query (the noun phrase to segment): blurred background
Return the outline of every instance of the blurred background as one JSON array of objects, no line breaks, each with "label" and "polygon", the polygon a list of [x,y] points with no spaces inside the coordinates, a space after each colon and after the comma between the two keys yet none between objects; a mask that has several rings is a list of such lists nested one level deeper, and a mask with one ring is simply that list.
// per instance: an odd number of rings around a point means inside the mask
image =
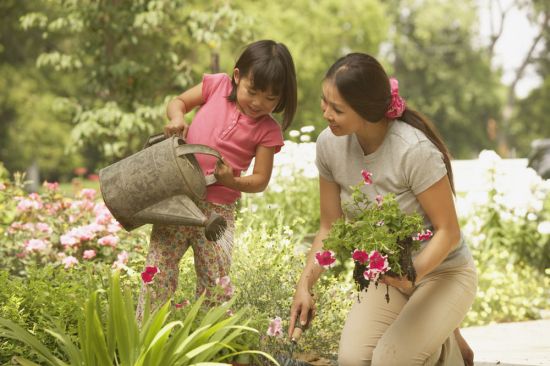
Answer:
[{"label": "blurred background", "polygon": [[[1,0],[0,5],[0,160],[10,172],[27,171],[27,177],[38,181],[69,181],[77,176],[95,179],[100,168],[139,149],[148,135],[161,130],[165,122],[165,105],[169,99],[200,81],[203,73],[230,72],[245,43],[269,37],[286,44],[294,56],[299,82],[299,107],[294,124],[287,133],[305,126],[316,127],[308,136],[312,142],[325,126],[319,109],[320,83],[327,68],[338,57],[351,51],[367,52],[378,57],[391,74],[399,79],[401,92],[411,106],[421,111],[434,121],[457,159],[476,158],[483,149],[495,150],[502,158],[527,158],[534,153],[532,142],[550,137],[550,3],[546,0],[466,0],[461,2],[440,0],[316,0],[245,1],[148,0],[88,1],[82,0]],[[542,141],[537,141],[539,153],[549,147]]]}]

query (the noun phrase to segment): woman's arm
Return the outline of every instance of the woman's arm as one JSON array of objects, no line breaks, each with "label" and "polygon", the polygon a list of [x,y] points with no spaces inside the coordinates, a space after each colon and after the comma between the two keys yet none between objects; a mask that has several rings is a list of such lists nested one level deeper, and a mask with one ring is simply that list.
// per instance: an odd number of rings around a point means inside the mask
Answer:
[{"label": "woman's arm", "polygon": [[343,215],[340,199],[340,188],[338,184],[319,177],[320,197],[320,229],[316,236],[308,253],[305,267],[297,284],[290,315],[289,332],[290,336],[294,330],[296,317],[300,314],[300,324],[305,325],[307,321],[309,311],[315,312],[311,290],[323,271],[322,267],[316,264],[315,259],[315,254],[322,249],[323,241],[327,236],[333,223]]},{"label": "woman's arm", "polygon": [[202,95],[202,83],[201,83],[187,90],[173,99],[168,103],[166,112],[167,116],[170,121],[164,128],[165,135],[168,136],[179,133],[185,138],[187,134],[188,126],[184,119],[185,113],[204,103]]},{"label": "woman's arm", "polygon": [[[451,187],[446,174],[443,178],[418,195],[417,198],[423,209],[432,223],[434,230],[434,235],[426,246],[416,257],[414,261],[414,265],[417,275],[416,280],[419,281],[439,265],[447,256],[460,240],[460,230],[457,217]],[[413,284],[405,278],[398,278],[386,276],[382,279],[382,282],[395,287],[402,288],[410,288]]]},{"label": "woman's arm", "polygon": [[252,174],[247,176],[239,177],[233,177],[233,168],[223,160],[223,164],[218,162],[214,173],[219,183],[232,189],[248,193],[257,193],[265,190],[270,180],[273,167],[273,163],[275,151],[275,147],[267,147],[259,145],[256,150],[255,161]]}]

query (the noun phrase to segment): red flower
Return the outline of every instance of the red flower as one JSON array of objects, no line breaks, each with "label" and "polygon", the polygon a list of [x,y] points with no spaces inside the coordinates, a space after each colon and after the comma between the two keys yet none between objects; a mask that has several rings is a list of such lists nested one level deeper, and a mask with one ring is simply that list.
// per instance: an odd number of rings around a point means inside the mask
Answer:
[{"label": "red flower", "polygon": [[317,263],[318,264],[324,268],[329,268],[334,266],[336,260],[334,251],[327,250],[327,251],[318,252],[315,254],[315,258]]},{"label": "red flower", "polygon": [[373,174],[370,172],[366,170],[361,170],[361,173],[365,184],[368,185],[372,184],[372,178]]},{"label": "red flower", "polygon": [[389,269],[388,266],[387,254],[386,256],[382,255],[379,251],[373,250],[369,255],[369,269],[374,270],[382,272],[385,272]]},{"label": "red flower", "polygon": [[145,270],[141,273],[141,277],[144,284],[147,284],[152,283],[156,274],[160,273],[158,267],[154,266],[146,266]]},{"label": "red flower", "polygon": [[190,301],[186,299],[185,298],[182,302],[178,303],[175,304],[175,308],[178,309],[188,306],[190,303]]},{"label": "red flower", "polygon": [[352,255],[353,260],[361,263],[362,264],[366,263],[368,261],[369,257],[369,256],[365,251],[361,250],[355,249]]}]

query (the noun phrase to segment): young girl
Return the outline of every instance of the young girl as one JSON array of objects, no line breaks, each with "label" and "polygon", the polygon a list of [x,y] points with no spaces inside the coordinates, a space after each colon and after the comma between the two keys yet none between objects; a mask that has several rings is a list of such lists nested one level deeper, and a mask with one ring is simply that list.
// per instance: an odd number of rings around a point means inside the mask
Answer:
[{"label": "young girl", "polygon": [[[165,302],[173,295],[177,286],[180,260],[189,247],[193,248],[195,269],[197,276],[196,295],[202,294],[205,290],[208,296],[218,281],[225,290],[217,300],[223,301],[232,296],[231,286],[227,283],[231,260],[236,202],[243,192],[251,193],[264,191],[271,177],[274,156],[283,146],[282,131],[289,127],[295,114],[297,102],[297,88],[294,64],[286,45],[269,40],[262,40],[248,45],[235,64],[232,78],[225,74],[207,74],[203,76],[202,82],[170,101],[167,107],[167,115],[170,121],[164,130],[167,136],[175,134],[182,136],[190,144],[203,144],[212,147],[222,155],[222,162],[211,156],[197,154],[196,157],[205,175],[214,173],[218,182],[208,187],[205,201],[197,204],[208,217],[214,212],[224,217],[227,223],[227,230],[217,242],[209,242],[204,235],[204,231],[197,227],[158,225],[153,225],[146,266],[157,266],[160,272],[156,275],[152,284],[147,285],[151,294],[151,302],[154,308]],[[185,123],[184,114],[200,106],[190,126]],[[143,285],[138,306],[138,317],[140,317],[144,300],[145,289]],[[270,113],[283,113],[282,127],[277,123]],[[247,170],[254,157],[255,161],[252,174],[247,176],[241,176],[242,172]]]},{"label": "young girl", "polygon": [[341,335],[338,364],[342,366],[353,365],[473,365],[473,354],[457,328],[474,301],[477,284],[475,264],[459,227],[453,199],[453,178],[448,151],[432,124],[425,117],[406,106],[405,102],[399,95],[396,80],[390,80],[377,60],[367,54],[353,53],[338,60],[328,71],[323,82],[321,106],[329,127],[318,136],[316,163],[319,171],[320,193],[320,229],[313,242],[305,268],[297,285],[291,311],[289,334],[293,332],[297,315],[301,324],[305,325],[309,312],[314,310],[314,303],[310,291],[323,270],[315,262],[315,254],[321,249],[333,223],[347,213],[345,203],[352,199],[350,187],[363,180],[359,173],[364,169],[372,173],[376,188],[365,186],[365,191],[374,202],[376,194],[394,193],[401,209],[405,212],[417,212],[423,216],[426,225],[433,228],[434,235],[415,255],[413,263],[417,274],[415,285],[406,277],[383,277],[381,282],[389,286],[390,303],[385,302],[386,286],[376,286],[372,283],[350,310]]}]

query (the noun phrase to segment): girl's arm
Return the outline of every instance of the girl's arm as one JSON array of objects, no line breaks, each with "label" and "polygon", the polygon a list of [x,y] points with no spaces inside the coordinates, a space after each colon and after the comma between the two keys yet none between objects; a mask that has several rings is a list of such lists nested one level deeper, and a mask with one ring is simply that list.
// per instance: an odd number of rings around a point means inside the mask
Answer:
[{"label": "girl's arm", "polygon": [[[417,275],[417,282],[427,275],[441,263],[460,240],[460,231],[451,188],[447,175],[445,176],[416,197],[429,218],[434,228],[434,235],[426,246],[416,257],[414,261],[414,265]],[[405,278],[399,278],[384,276],[382,282],[395,287],[402,288],[410,288],[413,284]]]},{"label": "girl's arm", "polygon": [[239,177],[233,177],[233,168],[224,161],[216,166],[215,175],[219,183],[232,189],[248,193],[256,193],[264,191],[269,183],[272,171],[275,151],[275,147],[267,147],[259,145],[256,150],[255,161],[252,174],[247,176]]},{"label": "girl's arm", "polygon": [[311,290],[323,271],[322,267],[316,264],[315,259],[315,254],[322,249],[323,241],[327,236],[333,223],[339,218],[343,216],[340,200],[340,188],[338,184],[319,177],[320,197],[320,228],[307,255],[306,265],[297,284],[295,293],[291,309],[290,320],[288,332],[290,336],[294,330],[296,317],[300,314],[300,321],[302,325],[306,324],[309,311],[312,311],[314,316],[314,303],[311,294]]},{"label": "girl's arm", "polygon": [[166,112],[167,116],[170,121],[164,128],[165,135],[168,136],[180,133],[184,139],[185,138],[188,130],[188,124],[185,122],[184,117],[185,113],[204,103],[202,92],[202,82],[184,92],[170,101],[167,106]]}]

